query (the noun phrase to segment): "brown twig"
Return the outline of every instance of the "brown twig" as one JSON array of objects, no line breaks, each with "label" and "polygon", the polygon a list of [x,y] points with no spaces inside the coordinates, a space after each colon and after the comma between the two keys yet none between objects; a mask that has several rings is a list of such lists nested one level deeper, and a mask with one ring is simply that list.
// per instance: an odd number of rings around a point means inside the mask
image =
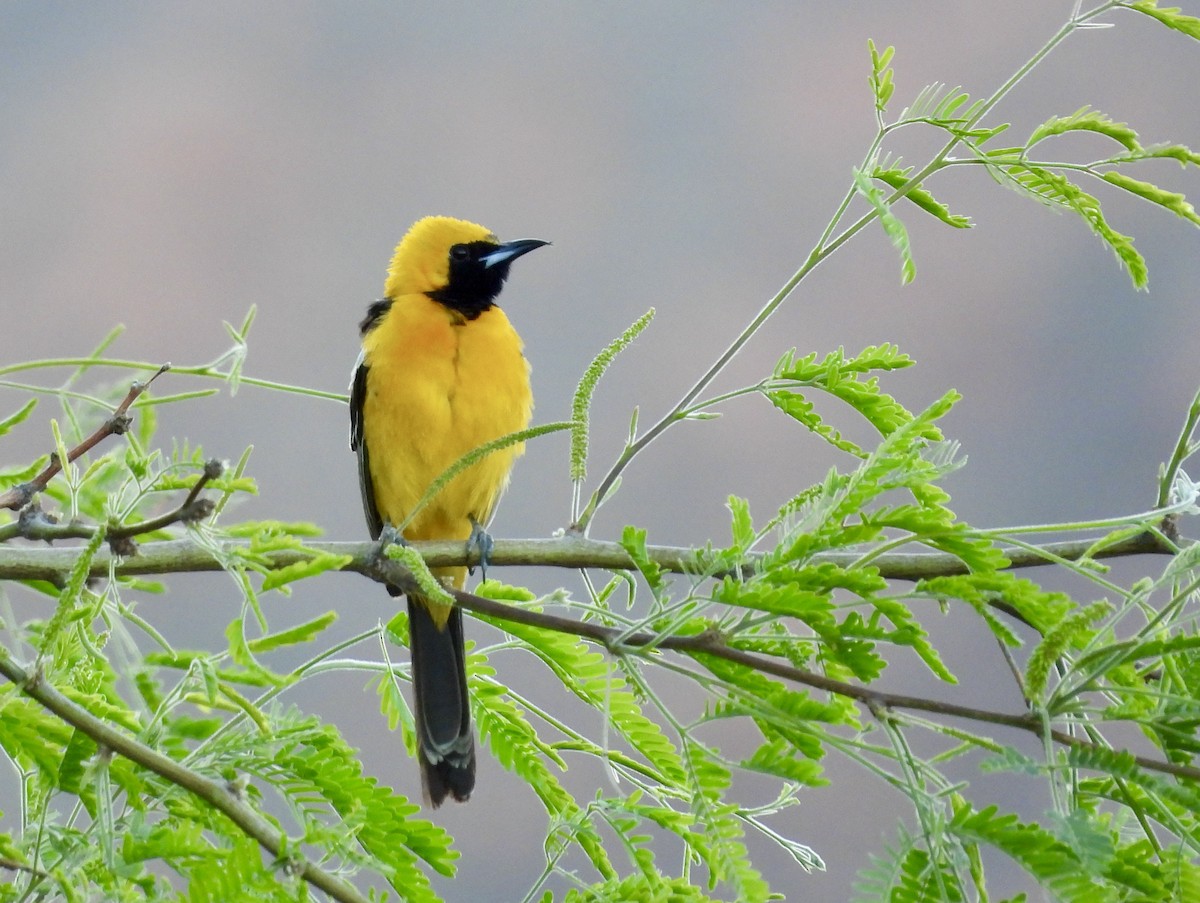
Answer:
[{"label": "brown twig", "polygon": [[[1079,749],[1104,751],[1108,748],[1075,737],[1064,731],[1051,728],[1048,732],[1040,715],[1030,712],[1009,714],[926,698],[880,691],[834,679],[793,666],[783,661],[729,646],[720,634],[710,631],[694,635],[663,635],[644,632],[628,633],[603,625],[521,608],[462,591],[454,591],[456,602],[463,608],[502,621],[510,621],[594,640],[616,654],[626,649],[650,648],[675,651],[697,658],[713,656],[796,683],[859,701],[874,711],[903,709],[1011,727],[1030,732],[1039,737],[1049,736],[1054,742]],[[1136,764],[1147,770],[1200,781],[1200,768],[1135,755]],[[386,582],[401,583],[393,572],[388,574]]]},{"label": "brown twig", "polygon": [[[212,500],[198,497],[205,486],[224,472],[224,464],[216,459],[210,459],[181,505],[156,517],[133,523],[108,525],[105,538],[113,553],[128,559],[137,553],[136,537],[164,529],[176,523],[192,523],[210,515],[214,507]],[[34,502],[25,507],[17,521],[0,527],[0,543],[16,537],[50,543],[57,540],[73,538],[90,539],[98,529],[90,524],[76,520],[61,524],[41,511],[40,507]]]},{"label": "brown twig", "polygon": [[[170,363],[165,363],[145,381],[133,381],[125,397],[110,416],[89,436],[67,452],[67,464],[74,461],[111,435],[122,435],[128,428],[132,419],[127,412],[132,403],[145,392],[156,378],[170,369]],[[34,479],[11,488],[0,495],[0,509],[19,510],[31,502],[62,469],[63,465],[56,452],[52,454],[50,463]]]}]

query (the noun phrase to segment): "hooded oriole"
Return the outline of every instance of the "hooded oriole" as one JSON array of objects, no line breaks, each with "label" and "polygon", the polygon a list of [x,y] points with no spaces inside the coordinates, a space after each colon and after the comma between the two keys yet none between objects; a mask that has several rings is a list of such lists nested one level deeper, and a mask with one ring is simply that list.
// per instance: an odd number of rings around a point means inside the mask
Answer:
[{"label": "hooded oriole", "polygon": [[[482,225],[445,217],[428,217],[415,223],[397,246],[388,272],[383,299],[372,304],[360,325],[362,346],[351,383],[351,448],[357,451],[362,499],[372,538],[378,539],[386,526],[400,527],[404,540],[475,540],[492,515],[523,445],[513,445],[493,452],[457,476],[414,516],[413,509],[433,482],[460,457],[483,444],[527,426],[533,411],[528,369],[519,335],[495,303],[513,260],[547,242],[529,239],[502,243]],[[475,758],[466,680],[461,612],[410,593],[408,600],[414,711],[425,801],[436,808],[448,794],[465,801],[474,787]],[[436,570],[436,575],[460,589],[466,580],[465,567]]]}]

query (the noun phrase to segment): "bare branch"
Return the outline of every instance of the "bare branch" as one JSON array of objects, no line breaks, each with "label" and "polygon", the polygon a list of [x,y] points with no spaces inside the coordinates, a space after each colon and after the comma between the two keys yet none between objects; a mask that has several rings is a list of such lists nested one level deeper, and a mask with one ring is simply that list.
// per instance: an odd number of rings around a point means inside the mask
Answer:
[{"label": "bare branch", "polygon": [[[629,570],[635,567],[627,552],[618,543],[568,535],[545,539],[496,540],[489,554],[488,567],[523,566],[587,569]],[[186,538],[147,543],[116,563],[117,575],[143,575],[222,570],[208,549]],[[75,561],[76,550],[69,548],[0,548],[0,579],[53,579],[65,577]],[[952,554],[927,552],[912,553],[890,552],[873,559],[870,564],[886,579],[909,581],[968,573],[962,561]],[[312,551],[351,556],[351,560],[343,570],[373,576],[377,546],[370,542],[310,542],[302,548],[265,552],[260,556],[269,568],[281,568],[305,559]],[[663,571],[718,578],[730,575],[731,570],[713,565],[712,554],[682,547],[649,546],[646,553]],[[1040,546],[1004,549],[1011,568],[1029,568],[1063,560],[1078,560],[1094,549],[1094,539],[1050,542]],[[1178,550],[1160,535],[1148,531],[1095,551],[1093,557],[1103,559],[1145,554],[1175,554]],[[412,542],[430,567],[478,565],[478,551],[467,552],[462,541]],[[48,541],[91,536],[90,529],[74,524],[57,525],[45,523],[32,538]],[[849,568],[861,560],[862,552],[831,552],[814,555],[813,563],[832,563]],[[92,576],[107,575],[112,552],[102,551],[93,559]],[[752,574],[760,557],[750,554],[736,571],[743,577]],[[231,554],[248,545],[246,541],[224,541],[224,551]],[[0,543],[11,535],[23,535],[12,526],[0,529]],[[186,512],[187,502],[177,512]]]},{"label": "bare branch", "polygon": [[[158,376],[170,369],[170,363],[165,363],[144,382],[134,380],[125,397],[110,416],[89,436],[68,452],[67,461],[71,463],[110,436],[123,434],[129,427],[131,419],[127,412],[132,403],[145,392]],[[45,469],[31,481],[12,487],[0,495],[0,509],[19,510],[31,502],[62,469],[63,464],[55,453]]]}]

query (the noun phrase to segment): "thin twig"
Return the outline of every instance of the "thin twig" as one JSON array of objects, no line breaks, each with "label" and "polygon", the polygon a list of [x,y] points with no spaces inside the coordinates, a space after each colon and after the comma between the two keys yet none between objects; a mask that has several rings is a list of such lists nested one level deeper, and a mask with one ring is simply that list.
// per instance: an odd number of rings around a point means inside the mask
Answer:
[{"label": "thin twig", "polygon": [[[110,416],[92,434],[67,452],[67,464],[74,461],[111,435],[121,435],[128,429],[132,418],[126,413],[135,400],[144,393],[158,376],[170,369],[170,363],[165,363],[145,381],[133,381],[125,397]],[[61,471],[64,463],[59,460],[57,454],[53,454],[47,467],[32,480],[13,487],[0,495],[0,509],[18,510],[24,507],[39,493],[44,490],[49,481]]]},{"label": "thin twig", "polygon": [[[210,458],[181,505],[174,509],[144,521],[122,524],[109,524],[106,530],[106,540],[114,553],[123,558],[136,556],[138,547],[133,541],[136,537],[162,530],[176,523],[193,523],[210,515],[216,505],[211,499],[197,498],[205,486],[224,472],[224,463]],[[16,538],[48,542],[66,539],[91,539],[98,527],[77,519],[64,524],[57,522],[43,513],[37,503],[24,507],[18,520],[0,527],[0,543]],[[5,556],[0,551],[0,561]],[[0,578],[4,569],[0,566]]]},{"label": "thin twig", "polygon": [[[874,690],[794,667],[786,662],[729,646],[719,634],[711,631],[695,635],[662,635],[645,632],[629,633],[599,624],[529,610],[462,591],[454,591],[456,601],[462,608],[504,621],[510,621],[583,637],[600,643],[613,652],[644,647],[680,652],[695,657],[710,655],[797,683],[862,702],[872,710],[905,709],[1006,726],[1030,732],[1039,737],[1049,736],[1056,743],[1080,749],[1103,751],[1107,748],[1072,736],[1063,731],[1045,728],[1041,715],[1031,712],[1012,714],[965,706],[933,699]],[[1167,762],[1144,756],[1133,756],[1136,763],[1144,769],[1200,781],[1200,768]],[[387,581],[396,583],[395,575],[390,575]]]}]

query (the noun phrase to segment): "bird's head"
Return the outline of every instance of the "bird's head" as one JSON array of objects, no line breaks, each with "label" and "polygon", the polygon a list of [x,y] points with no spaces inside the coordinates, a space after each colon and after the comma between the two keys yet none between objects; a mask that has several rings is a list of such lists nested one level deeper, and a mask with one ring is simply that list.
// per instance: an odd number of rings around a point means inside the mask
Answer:
[{"label": "bird's head", "polygon": [[491,231],[475,223],[448,217],[432,216],[417,221],[398,244],[389,268],[384,297],[391,300],[406,294],[424,294],[472,319],[490,308],[495,302],[514,259],[549,242],[531,239],[501,243]]}]

